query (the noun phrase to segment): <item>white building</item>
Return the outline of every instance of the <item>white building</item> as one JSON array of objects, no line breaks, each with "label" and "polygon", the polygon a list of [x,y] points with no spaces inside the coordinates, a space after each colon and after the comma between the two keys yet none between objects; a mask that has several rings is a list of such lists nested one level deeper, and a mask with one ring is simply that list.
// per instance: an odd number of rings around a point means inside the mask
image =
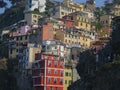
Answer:
[{"label": "white building", "polygon": [[25,5],[26,3],[25,10],[26,11],[35,11],[33,10],[37,9],[41,12],[44,12],[45,10],[46,4],[45,6],[46,0],[26,0]]}]

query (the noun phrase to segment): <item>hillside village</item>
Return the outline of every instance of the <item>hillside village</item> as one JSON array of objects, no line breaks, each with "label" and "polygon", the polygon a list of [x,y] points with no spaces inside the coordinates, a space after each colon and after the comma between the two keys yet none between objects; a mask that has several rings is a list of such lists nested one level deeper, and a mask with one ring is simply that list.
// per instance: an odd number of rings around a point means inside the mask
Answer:
[{"label": "hillside village", "polygon": [[[15,79],[15,83],[17,87],[9,90],[103,90],[101,89],[97,89],[93,87],[95,89],[91,89],[92,84],[90,84],[90,81],[87,81],[89,78],[94,77],[96,71],[98,71],[101,67],[119,57],[120,51],[119,46],[120,38],[119,34],[120,32],[116,30],[119,29],[120,11],[120,3],[111,5],[108,1],[104,4],[107,5],[103,8],[96,8],[96,0],[89,0],[85,3],[77,3],[71,0],[64,0],[60,2],[52,0],[37,0],[23,0],[22,3],[24,2],[25,6],[25,10],[23,11],[24,15],[20,15],[25,17],[23,19],[19,18],[19,21],[11,25],[1,28],[0,41],[0,56],[1,62],[7,63],[6,60],[12,63],[12,68],[9,73],[15,77],[11,81]],[[111,90],[109,89],[102,89],[105,90]],[[6,89],[1,89],[4,90]]]}]

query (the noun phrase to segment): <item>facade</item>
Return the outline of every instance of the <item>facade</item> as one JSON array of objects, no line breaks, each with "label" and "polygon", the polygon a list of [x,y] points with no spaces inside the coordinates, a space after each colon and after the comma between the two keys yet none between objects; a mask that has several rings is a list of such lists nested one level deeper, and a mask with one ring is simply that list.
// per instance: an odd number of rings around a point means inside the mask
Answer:
[{"label": "facade", "polygon": [[102,25],[106,26],[110,26],[111,25],[112,17],[111,15],[104,15],[100,17],[100,21],[102,24]]},{"label": "facade", "polygon": [[49,22],[48,22],[46,23],[42,26],[42,32],[41,30],[42,34],[41,33],[42,36],[42,41],[47,40],[53,40],[54,38],[53,23]]},{"label": "facade", "polygon": [[48,54],[36,54],[35,57],[35,61],[33,65],[32,73],[33,81],[33,86],[34,90],[54,90],[52,89],[57,90],[63,90],[64,70],[64,60],[60,59],[62,60],[60,60],[59,56],[52,55]]},{"label": "facade", "polygon": [[37,43],[41,41],[40,40],[39,37],[35,34],[35,30],[38,30],[38,26],[37,28],[34,26],[30,27],[29,25],[22,25],[24,26],[20,26],[20,28],[18,28],[14,31],[10,32],[9,37],[10,37],[9,40],[9,58],[19,58],[25,54],[24,51],[27,47],[28,43],[32,43],[39,44]]},{"label": "facade", "polygon": [[56,35],[56,40],[63,42],[62,43],[70,45],[71,47],[76,46],[81,47],[85,49],[89,48],[91,44],[91,42],[95,40],[95,32],[93,31],[94,32],[90,31],[86,31],[81,29],[75,29],[72,31],[71,29],[73,28],[68,28],[68,30],[57,30]]},{"label": "facade", "polygon": [[74,44],[79,44],[80,46],[80,39],[79,41],[80,36],[77,34],[80,34],[69,29],[67,30],[69,31],[58,30],[56,33],[56,40],[58,40],[65,44],[69,44],[67,45]]},{"label": "facade", "polygon": [[83,11],[84,9],[84,4],[82,4],[76,3],[71,0],[63,0],[63,4],[67,6],[67,7],[71,7],[71,8],[76,10],[74,11]]},{"label": "facade", "polygon": [[26,51],[25,49],[25,54],[26,54],[24,58],[23,56],[23,61],[24,59],[26,63],[24,64],[26,64],[25,67],[27,69],[32,69],[32,64],[35,60],[35,55],[36,53],[40,53],[41,52],[41,48],[38,46],[33,45],[35,44],[28,44]]},{"label": "facade", "polygon": [[18,58],[20,54],[21,56],[23,53],[23,51],[26,47],[27,49],[28,37],[27,35],[24,35],[20,36],[10,37],[9,44],[10,42],[9,49],[9,58]]},{"label": "facade", "polygon": [[25,12],[25,20],[26,20],[28,25],[31,25],[38,24],[39,19],[43,17],[43,16],[38,13],[29,12]]},{"label": "facade", "polygon": [[35,11],[33,10],[38,9],[40,13],[41,12],[44,12],[45,10],[46,5],[45,7],[46,0],[41,0],[43,1],[39,0],[25,0],[25,11]]},{"label": "facade", "polygon": [[47,54],[57,55],[61,57],[62,59],[63,57],[65,61],[66,61],[70,60],[71,50],[71,48],[67,46],[64,44],[63,44],[60,42],[56,40],[45,40],[47,41],[43,41],[42,48],[42,53]]},{"label": "facade", "polygon": [[72,70],[72,66],[66,65],[65,64],[64,73],[64,90],[68,90],[69,85],[73,84],[72,83],[72,73],[73,75]]},{"label": "facade", "polygon": [[68,15],[71,16],[73,20],[74,22],[75,20],[75,26],[77,26],[79,28],[86,29],[90,31],[91,29],[91,24],[89,20],[88,13],[82,11],[78,11],[70,14]]},{"label": "facade", "polygon": [[57,55],[61,57],[62,58],[66,57],[65,56],[65,45],[57,43],[58,42],[54,41],[50,40],[52,41],[48,40],[47,41],[43,41],[42,49],[42,53],[47,54]]},{"label": "facade", "polygon": [[75,12],[75,9],[72,9],[70,6],[69,8],[61,3],[59,4],[56,6],[55,6],[52,8],[50,10],[51,14],[49,15],[54,18],[62,18],[64,16],[69,14],[70,13]]},{"label": "facade", "polygon": [[83,4],[79,4],[71,1],[72,0],[64,0],[63,2],[58,4],[52,8],[50,9],[51,13],[51,15],[50,16],[54,18],[61,18],[66,15],[67,15],[76,11],[83,11],[84,7],[84,5]]}]

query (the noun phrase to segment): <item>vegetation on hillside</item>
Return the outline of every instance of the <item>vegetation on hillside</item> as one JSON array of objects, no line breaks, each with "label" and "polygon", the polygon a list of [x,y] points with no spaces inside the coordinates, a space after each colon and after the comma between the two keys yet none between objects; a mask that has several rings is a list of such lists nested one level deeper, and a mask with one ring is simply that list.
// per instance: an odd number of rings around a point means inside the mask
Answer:
[{"label": "vegetation on hillside", "polygon": [[45,11],[46,9],[45,14],[49,16],[50,12],[49,9],[50,11],[50,7],[51,9],[54,5],[55,4],[49,1],[46,2],[46,6]]},{"label": "vegetation on hillside", "polygon": [[16,78],[15,77],[12,72],[13,72],[13,65],[14,67],[13,63],[16,61],[12,60],[9,60],[5,58],[0,58],[0,90],[19,90],[17,86]]},{"label": "vegetation on hillside", "polygon": [[1,15],[0,16],[0,29],[4,28],[5,27],[9,26],[23,19],[24,19],[24,12],[23,12],[25,7],[23,3],[18,3],[20,4],[16,4],[16,5],[11,7],[11,8],[5,10],[5,12]]},{"label": "vegetation on hillside", "polygon": [[119,86],[120,82],[120,75],[119,77],[120,73],[120,61],[117,61],[110,63],[106,65],[97,72],[95,78],[91,81],[93,82],[92,85],[93,89],[91,90],[120,90],[120,84]]}]

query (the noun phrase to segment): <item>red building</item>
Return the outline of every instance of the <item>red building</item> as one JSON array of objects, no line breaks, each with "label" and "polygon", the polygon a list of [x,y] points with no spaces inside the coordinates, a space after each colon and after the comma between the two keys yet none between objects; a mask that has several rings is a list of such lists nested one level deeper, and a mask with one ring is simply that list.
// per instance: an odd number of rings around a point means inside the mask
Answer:
[{"label": "red building", "polygon": [[35,62],[34,62],[32,71],[33,83],[34,90],[63,90],[63,81],[64,75],[63,77],[64,71],[64,60],[60,59],[62,60],[60,60],[59,56],[50,55],[42,54],[38,53],[40,54],[36,54],[35,57]]}]

